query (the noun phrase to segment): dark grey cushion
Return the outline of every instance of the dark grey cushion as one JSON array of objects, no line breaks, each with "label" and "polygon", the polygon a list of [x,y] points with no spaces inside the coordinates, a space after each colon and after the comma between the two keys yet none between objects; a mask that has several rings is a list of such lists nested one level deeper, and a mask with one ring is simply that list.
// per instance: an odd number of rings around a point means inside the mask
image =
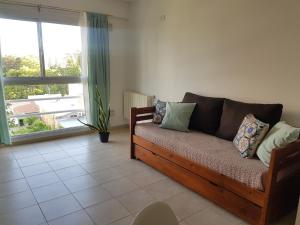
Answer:
[{"label": "dark grey cushion", "polygon": [[187,92],[184,97],[183,102],[186,103],[196,103],[196,106],[191,116],[189,128],[195,130],[201,131],[205,133],[211,134],[215,134],[219,127],[221,118],[224,99],[225,98],[218,98],[208,97],[202,96]]}]

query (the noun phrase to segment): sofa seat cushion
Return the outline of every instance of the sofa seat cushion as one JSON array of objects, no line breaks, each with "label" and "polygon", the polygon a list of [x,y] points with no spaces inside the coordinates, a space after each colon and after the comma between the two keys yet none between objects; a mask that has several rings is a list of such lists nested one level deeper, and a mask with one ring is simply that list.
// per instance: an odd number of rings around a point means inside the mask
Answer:
[{"label": "sofa seat cushion", "polygon": [[135,134],[147,140],[179,155],[193,162],[206,167],[210,169],[240,182],[252,188],[260,190],[264,190],[263,181],[268,169],[259,159],[247,159],[241,158],[233,143],[229,141],[212,136],[201,132],[193,131],[187,133],[170,130],[161,129],[156,125],[152,123],[146,123],[144,124],[138,124],[135,129]]}]

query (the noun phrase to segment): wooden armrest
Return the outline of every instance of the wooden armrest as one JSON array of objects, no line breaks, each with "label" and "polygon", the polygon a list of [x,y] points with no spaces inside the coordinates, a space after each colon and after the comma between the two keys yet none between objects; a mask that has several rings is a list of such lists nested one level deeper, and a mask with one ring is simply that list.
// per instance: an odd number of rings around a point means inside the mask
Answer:
[{"label": "wooden armrest", "polygon": [[153,119],[153,114],[155,111],[155,107],[150,107],[136,108],[132,107],[134,108],[131,108],[131,124],[133,124],[135,125],[137,121],[143,121]]},{"label": "wooden armrest", "polygon": [[281,182],[288,179],[292,177],[299,176],[300,174],[300,140],[296,140],[298,141],[293,142],[282,148],[274,149],[272,152],[270,165],[268,179],[267,183],[272,186],[274,184]]},{"label": "wooden armrest", "polygon": [[153,113],[155,112],[155,108],[154,106],[152,107],[147,107],[139,108],[133,107],[131,108],[130,121],[130,127],[131,145],[131,159],[133,159],[135,158],[134,145],[133,140],[133,136],[135,132],[135,127],[137,122],[139,121],[143,121],[153,119]]},{"label": "wooden armrest", "polygon": [[290,165],[299,163],[300,165],[300,140],[296,140],[298,141],[293,142],[282,148],[279,148],[272,151],[272,157],[276,158],[276,162],[275,162],[279,168],[280,169],[285,168],[288,166],[292,166]]},{"label": "wooden armrest", "polygon": [[155,107],[153,106],[149,107],[147,107],[137,108],[135,107],[131,108],[131,113],[134,113],[136,115],[142,114],[153,113],[155,112]]},{"label": "wooden armrest", "polygon": [[134,128],[137,122],[140,121],[148,120],[153,119],[153,113],[155,112],[155,108],[154,106],[152,107],[146,107],[140,108],[132,107],[131,110],[130,121],[131,135],[135,134],[134,133]]}]

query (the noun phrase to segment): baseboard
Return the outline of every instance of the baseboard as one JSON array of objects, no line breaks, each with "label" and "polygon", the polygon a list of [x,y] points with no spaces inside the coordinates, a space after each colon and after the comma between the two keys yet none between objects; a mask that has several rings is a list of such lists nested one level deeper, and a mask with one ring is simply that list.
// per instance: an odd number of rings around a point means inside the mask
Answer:
[{"label": "baseboard", "polygon": [[28,139],[24,139],[13,141],[12,145],[10,146],[16,146],[20,145],[36,143],[41,142],[49,141],[53,140],[57,140],[66,138],[73,137],[90,134],[94,133],[94,131],[88,130],[79,130],[81,131],[68,132],[51,135],[47,136],[39,137],[35,137]]},{"label": "baseboard", "polygon": [[111,127],[110,130],[114,131],[115,130],[129,128],[129,124],[122,124],[124,125],[119,125]]}]

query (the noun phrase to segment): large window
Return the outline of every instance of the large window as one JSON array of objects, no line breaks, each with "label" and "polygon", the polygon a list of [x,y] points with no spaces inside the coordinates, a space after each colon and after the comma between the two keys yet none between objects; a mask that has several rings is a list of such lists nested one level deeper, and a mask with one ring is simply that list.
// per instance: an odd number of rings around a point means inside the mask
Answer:
[{"label": "large window", "polygon": [[11,20],[4,19],[0,19],[0,30],[2,63],[3,67],[4,77],[37,77],[41,75],[39,60],[39,47],[38,42],[37,27],[36,23],[32,22]]},{"label": "large window", "polygon": [[81,126],[77,119],[85,120],[85,113],[83,101],[83,90],[80,78],[81,72],[80,64],[81,44],[81,38],[79,26],[66,25],[40,22],[5,19],[0,19],[1,60],[4,76],[4,89],[9,126],[11,135],[14,136]]},{"label": "large window", "polygon": [[79,27],[66,25],[60,25],[48,23],[42,23],[43,39],[44,55],[46,72],[46,76],[80,76],[80,52],[81,46],[80,31]]}]

